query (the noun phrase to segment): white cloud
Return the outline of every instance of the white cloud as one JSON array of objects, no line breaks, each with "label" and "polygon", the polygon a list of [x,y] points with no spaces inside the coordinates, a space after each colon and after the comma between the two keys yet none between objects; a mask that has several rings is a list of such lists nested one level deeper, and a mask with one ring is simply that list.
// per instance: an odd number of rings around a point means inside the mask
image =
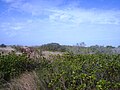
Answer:
[{"label": "white cloud", "polygon": [[52,10],[53,13],[49,16],[50,20],[52,21],[63,22],[67,22],[65,23],[69,22],[77,24],[83,23],[98,24],[114,24],[119,25],[120,23],[120,11],[116,10],[115,11],[113,10],[96,10],[92,9],[88,10],[82,9],[66,9],[62,10]]},{"label": "white cloud", "polygon": [[60,0],[62,1],[56,0],[55,0],[53,4],[53,1],[47,0],[39,0],[41,1],[37,0],[35,2],[31,1],[21,0],[2,0],[7,3],[9,4],[7,4],[9,7],[9,11],[8,9],[9,13],[11,11],[19,11],[17,12],[32,14],[30,15],[36,16],[44,14],[48,13],[47,14],[49,13],[47,9],[49,9],[55,7],[57,5],[58,5],[64,1]]},{"label": "white cloud", "polygon": [[[25,26],[21,23],[18,23],[14,22],[12,23],[8,22],[6,23],[2,23],[1,26],[3,30],[19,30],[23,28]],[[7,28],[6,29],[6,27],[7,27]]]},{"label": "white cloud", "polygon": [[[36,17],[36,15],[38,19],[41,19],[41,15],[42,16],[46,15],[47,17],[47,22],[55,24],[58,23],[62,23],[68,25],[66,24],[77,26],[78,24],[78,27],[81,23],[94,24],[111,24],[120,25],[120,10],[107,10],[91,9],[85,9],[78,7],[80,8],[74,7],[70,7],[70,6],[63,8],[65,9],[61,8],[55,7],[55,4],[52,8],[52,6],[47,6],[47,3],[51,3],[51,2],[42,0],[40,1],[37,0],[37,1],[33,3],[31,2],[25,2],[25,0],[3,0],[7,2],[11,2],[10,5],[10,10],[16,10],[22,13],[28,14],[29,15],[33,15],[31,16]],[[26,24],[31,23],[35,23],[37,22],[33,19],[29,20],[28,18],[28,22],[24,23],[25,25],[13,24],[11,26],[7,26],[11,29],[16,30],[23,29],[23,28]],[[58,2],[57,5],[61,3],[62,2],[64,1],[55,0]],[[43,20],[42,22],[46,22],[46,19],[45,21]],[[44,3],[46,2],[46,4]],[[43,4],[45,5],[42,5]]]},{"label": "white cloud", "polygon": [[[114,24],[119,25],[120,23],[120,10],[107,10],[91,9],[84,9],[80,7],[78,8],[77,9],[76,5],[72,5],[75,7],[71,7],[71,3],[69,7],[69,5],[63,9],[54,6],[61,4],[64,1],[55,0],[56,5],[53,4],[53,1],[46,0],[45,2],[45,0],[41,0],[41,1],[36,0],[36,2],[32,3],[34,2],[25,2],[25,0],[4,0],[4,1],[8,2],[12,2],[10,4],[10,10],[16,10],[22,13],[28,13],[29,15],[36,16],[44,16],[44,15],[50,18],[48,19],[53,23],[60,23],[58,22],[67,23],[76,24],[78,25],[82,23],[99,24]],[[74,2],[74,3],[78,4],[75,2]],[[50,4],[51,6],[48,5]]]},{"label": "white cloud", "polygon": [[11,22],[5,22],[1,23],[0,28],[8,37],[13,37],[19,35],[22,31],[23,34],[29,31],[29,30],[25,28],[28,28],[28,25],[31,24],[31,20],[27,20],[29,21],[24,22],[26,21],[22,22],[15,22],[17,21]]}]

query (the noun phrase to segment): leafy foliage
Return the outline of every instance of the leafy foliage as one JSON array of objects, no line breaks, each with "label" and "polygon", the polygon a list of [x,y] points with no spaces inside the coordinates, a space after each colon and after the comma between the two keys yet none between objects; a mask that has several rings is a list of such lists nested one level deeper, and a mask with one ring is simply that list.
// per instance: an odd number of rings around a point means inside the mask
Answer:
[{"label": "leafy foliage", "polygon": [[[23,73],[23,72],[28,71],[34,70],[36,71],[39,78],[38,86],[40,89],[41,90],[120,90],[120,54],[82,54],[78,55],[70,53],[67,53],[61,56],[60,55],[54,56],[53,57],[51,61],[51,59],[47,60],[46,58],[42,57],[36,61],[29,58],[24,54],[20,55],[16,55],[15,53],[10,53],[12,54],[4,55],[0,55],[0,86],[6,82],[3,81],[10,81],[11,79],[16,77]],[[86,47],[82,47],[80,48],[84,48]]]},{"label": "leafy foliage", "polygon": [[37,72],[40,80],[40,84],[41,90],[120,90],[120,55],[111,55],[101,54],[83,55],[78,55],[66,54],[61,57],[58,56],[56,60],[55,60],[51,63],[46,60],[43,60],[43,63],[41,63],[41,70],[40,68]]},{"label": "leafy foliage", "polygon": [[29,71],[34,69],[36,66],[33,60],[29,59],[26,55],[17,55],[13,53],[12,54],[6,55],[0,55],[0,80],[4,80],[8,81],[13,78],[19,75],[25,71]]}]

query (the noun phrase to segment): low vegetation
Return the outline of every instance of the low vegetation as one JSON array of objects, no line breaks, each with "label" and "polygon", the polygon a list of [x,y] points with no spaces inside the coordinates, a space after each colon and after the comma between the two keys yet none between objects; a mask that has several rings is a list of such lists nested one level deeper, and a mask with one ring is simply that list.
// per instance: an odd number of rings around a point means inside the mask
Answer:
[{"label": "low vegetation", "polygon": [[[74,47],[70,46],[61,46],[57,48],[54,50],[54,46],[58,45],[59,46],[58,44],[54,44],[50,50],[51,46],[50,45],[49,49],[45,49],[47,47],[45,44],[44,50],[56,51],[58,52],[60,47],[65,48],[66,48],[64,52],[65,53],[57,54],[53,54],[52,58],[46,57],[48,58],[43,57],[43,56],[32,58],[27,55],[27,53],[23,53],[19,55],[14,52],[4,55],[6,54],[1,54],[0,57],[0,89],[5,90],[9,90],[4,88],[9,88],[12,90],[16,90],[21,85],[17,85],[15,86],[11,83],[13,79],[17,79],[26,80],[25,78],[28,74],[28,78],[34,82],[35,81],[36,86],[32,87],[33,88],[35,87],[35,90],[120,90],[120,54],[118,53],[109,53],[105,50],[112,50],[117,48],[109,46],[102,48],[104,47],[99,47],[95,46],[98,48],[92,47],[87,47],[81,46],[83,47],[77,46]],[[43,45],[41,49],[40,47],[32,47],[35,49],[29,49],[31,50],[35,52],[35,51],[39,51],[42,49],[43,51]],[[35,84],[28,80],[29,85],[34,85]],[[79,52],[78,53],[74,52],[74,50],[78,50]],[[20,48],[21,51],[21,49],[20,45],[18,50],[17,48],[17,52],[18,52]],[[12,86],[12,84],[14,88],[11,89],[10,85]],[[94,54],[92,51],[92,54],[90,50],[94,50]],[[26,88],[21,89],[19,88],[20,90],[26,90],[25,89]],[[20,77],[23,75],[24,79]],[[29,88],[28,88],[27,90],[33,90]],[[101,51],[102,52],[98,52],[96,51]],[[104,50],[105,51],[107,52],[105,54]],[[32,72],[34,72],[33,76]],[[18,82],[22,82],[24,81],[20,81]],[[73,48],[78,48],[76,49]],[[24,84],[23,87],[25,86]],[[32,86],[27,86],[30,87]]]},{"label": "low vegetation", "polygon": [[57,56],[59,57],[51,63],[44,61],[44,65],[43,62],[40,68],[42,68],[37,71],[40,81],[40,89],[43,90],[120,90],[120,55],[107,55],[103,54],[89,55],[80,55],[66,54],[61,57]]},{"label": "low vegetation", "polygon": [[15,53],[11,53],[7,55],[0,55],[0,87],[2,87],[2,85],[6,83],[7,82],[8,82],[12,79],[16,78],[17,77],[26,71],[31,71],[35,69],[37,65],[34,61],[27,57],[25,54],[21,55],[16,55]]}]

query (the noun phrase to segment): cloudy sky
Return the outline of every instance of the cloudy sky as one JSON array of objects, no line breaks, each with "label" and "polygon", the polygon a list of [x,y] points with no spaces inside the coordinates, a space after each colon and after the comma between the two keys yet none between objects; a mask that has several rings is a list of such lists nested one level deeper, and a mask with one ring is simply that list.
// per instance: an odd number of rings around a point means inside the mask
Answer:
[{"label": "cloudy sky", "polygon": [[61,44],[70,45],[74,45],[77,43],[84,42],[88,45],[96,45],[94,44],[103,45],[111,45],[116,46],[120,45],[120,0],[0,0],[0,44],[5,43],[3,44],[28,45],[39,45],[47,43],[56,42]]}]

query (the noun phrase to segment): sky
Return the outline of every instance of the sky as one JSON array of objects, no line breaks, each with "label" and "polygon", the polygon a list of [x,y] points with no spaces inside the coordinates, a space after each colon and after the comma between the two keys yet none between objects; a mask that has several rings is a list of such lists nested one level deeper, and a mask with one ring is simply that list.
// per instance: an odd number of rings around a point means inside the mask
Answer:
[{"label": "sky", "polygon": [[5,43],[3,44],[14,45],[41,45],[43,44],[55,42],[64,45],[76,45],[76,43],[85,42],[87,46],[94,45],[109,45],[116,46],[120,45],[120,0],[0,0],[0,44]]}]

